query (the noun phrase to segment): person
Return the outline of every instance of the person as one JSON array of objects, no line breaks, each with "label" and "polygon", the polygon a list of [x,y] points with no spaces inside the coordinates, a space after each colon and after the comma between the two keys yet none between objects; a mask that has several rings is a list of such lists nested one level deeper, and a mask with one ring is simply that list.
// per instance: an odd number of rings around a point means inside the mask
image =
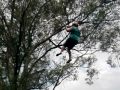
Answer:
[{"label": "person", "polygon": [[70,33],[70,36],[69,37],[63,45],[63,47],[61,49],[60,53],[56,54],[56,56],[60,56],[58,55],[62,54],[62,53],[67,47],[67,50],[69,54],[69,59],[68,64],[71,60],[71,54],[70,50],[77,44],[78,44],[80,37],[80,29],[79,31],[78,27],[80,24],[80,22],[74,22],[71,27],[70,25],[66,27],[66,31]]}]

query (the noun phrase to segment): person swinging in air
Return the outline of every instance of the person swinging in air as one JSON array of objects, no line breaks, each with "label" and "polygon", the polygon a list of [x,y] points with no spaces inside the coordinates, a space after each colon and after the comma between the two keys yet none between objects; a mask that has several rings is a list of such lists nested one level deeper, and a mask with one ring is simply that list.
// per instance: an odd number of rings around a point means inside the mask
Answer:
[{"label": "person swinging in air", "polygon": [[72,26],[68,25],[66,28],[66,31],[70,33],[70,36],[69,37],[63,45],[63,47],[61,49],[60,53],[56,54],[56,56],[60,56],[58,55],[62,54],[62,53],[67,47],[67,50],[69,54],[69,60],[67,62],[68,64],[71,60],[71,54],[70,50],[77,44],[78,44],[78,43],[80,39],[80,30],[78,28],[79,25],[83,23],[80,21],[78,22],[76,22],[72,23]]}]

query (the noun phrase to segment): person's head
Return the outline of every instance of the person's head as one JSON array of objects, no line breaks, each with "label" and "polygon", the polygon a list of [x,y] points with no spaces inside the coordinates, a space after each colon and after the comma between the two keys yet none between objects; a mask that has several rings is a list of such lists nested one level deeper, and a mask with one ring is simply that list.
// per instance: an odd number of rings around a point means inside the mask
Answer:
[{"label": "person's head", "polygon": [[84,23],[81,21],[76,21],[71,25],[77,27],[81,25],[82,24]]},{"label": "person's head", "polygon": [[78,23],[73,23],[72,26],[77,27],[78,27]]},{"label": "person's head", "polygon": [[72,26],[77,27],[79,26],[79,23],[75,21],[72,25]]}]

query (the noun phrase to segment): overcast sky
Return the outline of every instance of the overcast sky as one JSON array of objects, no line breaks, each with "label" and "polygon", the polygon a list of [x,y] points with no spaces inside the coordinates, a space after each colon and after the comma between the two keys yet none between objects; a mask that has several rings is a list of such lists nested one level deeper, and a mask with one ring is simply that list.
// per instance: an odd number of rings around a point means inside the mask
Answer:
[{"label": "overcast sky", "polygon": [[115,70],[112,69],[107,72],[102,73],[99,78],[99,79],[96,80],[92,86],[91,84],[91,86],[86,84],[83,77],[77,81],[66,81],[61,84],[61,85],[56,88],[56,90],[120,90],[120,69],[113,69]]},{"label": "overcast sky", "polygon": [[55,89],[58,90],[120,90],[120,68],[109,68],[111,67],[104,62],[107,60],[107,56],[109,56],[105,53],[99,53],[97,54],[96,54],[99,59],[95,65],[96,67],[100,72],[99,76],[97,77],[100,78],[95,80],[93,85],[89,86],[91,85],[87,85],[84,79],[85,79],[85,73],[81,71],[79,76],[79,80],[75,81],[69,80],[65,81]]}]

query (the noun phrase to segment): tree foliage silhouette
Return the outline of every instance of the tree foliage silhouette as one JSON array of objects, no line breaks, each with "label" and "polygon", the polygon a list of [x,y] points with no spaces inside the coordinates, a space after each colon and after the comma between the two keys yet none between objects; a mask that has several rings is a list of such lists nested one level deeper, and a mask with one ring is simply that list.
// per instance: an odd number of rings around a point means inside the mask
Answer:
[{"label": "tree foliage silhouette", "polygon": [[[116,7],[120,2],[114,1],[109,2],[111,3],[101,5],[101,2],[97,0],[5,0],[0,1],[0,89],[5,90],[16,90],[39,89],[46,89],[50,87],[48,86],[54,85],[54,89],[65,79],[70,76],[74,76],[77,68],[82,67],[86,64],[88,69],[86,71],[88,76],[90,76],[90,80],[89,78],[85,79],[88,80],[90,85],[92,82],[92,77],[98,72],[94,69],[92,69],[92,64],[96,61],[95,57],[84,57],[87,53],[95,48],[96,44],[100,42],[100,48],[93,51],[99,50],[106,51],[116,45],[115,44],[115,40],[119,35],[119,28],[117,25],[116,20],[118,20],[118,15]],[[81,29],[81,42],[78,46],[77,50],[72,49],[80,53],[75,59],[76,59],[74,63],[65,65],[56,64],[52,67],[51,60],[49,53],[57,48],[63,44],[57,41],[63,41],[64,37],[61,39],[56,36],[62,37],[66,35],[65,30],[65,26],[74,20],[85,22],[83,26],[85,27]],[[86,53],[80,54],[81,51]],[[67,60],[63,60],[64,63]],[[53,38],[56,37],[56,40]]]}]

